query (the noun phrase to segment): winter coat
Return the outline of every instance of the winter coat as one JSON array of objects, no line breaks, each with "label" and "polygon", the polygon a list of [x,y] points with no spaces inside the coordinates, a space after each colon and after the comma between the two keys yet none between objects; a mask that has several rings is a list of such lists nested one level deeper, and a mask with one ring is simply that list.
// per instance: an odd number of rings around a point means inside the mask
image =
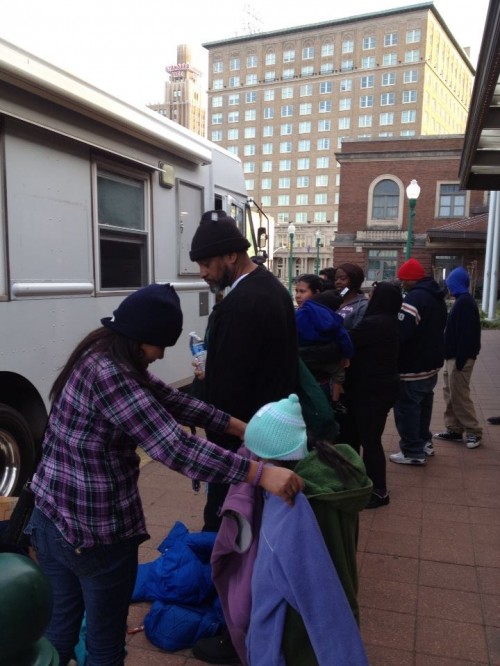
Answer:
[{"label": "winter coat", "polygon": [[469,275],[464,268],[460,267],[453,270],[446,280],[446,284],[455,301],[449,313],[445,330],[445,359],[455,358],[457,370],[462,370],[468,359],[476,359],[481,347],[481,327],[479,311],[476,303],[469,291]]}]

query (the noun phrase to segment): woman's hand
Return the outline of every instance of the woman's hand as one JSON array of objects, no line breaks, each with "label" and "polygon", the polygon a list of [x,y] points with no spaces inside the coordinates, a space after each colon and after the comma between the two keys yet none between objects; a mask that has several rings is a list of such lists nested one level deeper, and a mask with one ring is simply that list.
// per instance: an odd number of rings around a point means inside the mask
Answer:
[{"label": "woman's hand", "polygon": [[286,468],[270,465],[264,467],[262,475],[260,480],[259,485],[269,492],[280,497],[291,506],[293,506],[293,501],[296,494],[304,488],[304,480],[292,471]]},{"label": "woman's hand", "polygon": [[192,364],[194,368],[194,372],[193,370],[195,377],[199,380],[203,380],[205,376],[205,374],[201,367],[201,363],[197,360],[192,360]]},{"label": "woman's hand", "polygon": [[239,439],[243,440],[246,427],[247,424],[239,419],[231,416],[227,427],[224,434],[233,435],[239,437]]}]

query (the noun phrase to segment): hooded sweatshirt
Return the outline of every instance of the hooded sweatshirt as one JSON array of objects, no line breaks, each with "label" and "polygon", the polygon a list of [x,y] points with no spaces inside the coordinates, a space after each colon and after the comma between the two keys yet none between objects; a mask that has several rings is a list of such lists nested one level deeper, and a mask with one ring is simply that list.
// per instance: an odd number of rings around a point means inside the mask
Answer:
[{"label": "hooded sweatshirt", "polygon": [[444,329],[446,325],[447,313],[444,290],[440,289],[436,281],[429,276],[417,281],[413,289],[408,292],[403,302],[398,318],[400,322],[400,342],[399,365],[400,379],[404,381],[411,381],[427,379],[437,374],[444,361]]},{"label": "hooded sweatshirt", "polygon": [[455,358],[457,370],[462,370],[467,360],[476,358],[481,348],[481,328],[479,312],[476,302],[469,292],[469,286],[470,282],[468,272],[462,267],[458,267],[451,272],[446,280],[446,285],[455,301],[449,313],[445,331],[445,359]]}]

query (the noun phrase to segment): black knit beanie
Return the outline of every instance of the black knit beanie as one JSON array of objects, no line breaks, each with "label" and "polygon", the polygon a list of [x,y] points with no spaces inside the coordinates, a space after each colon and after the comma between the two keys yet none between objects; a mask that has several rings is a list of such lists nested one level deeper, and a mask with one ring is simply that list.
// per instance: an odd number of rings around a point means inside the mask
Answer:
[{"label": "black knit beanie", "polygon": [[235,252],[245,251],[250,247],[250,243],[241,233],[238,228],[234,219],[230,217],[222,210],[206,211],[201,218],[200,224],[195,233],[192,240],[190,254],[191,261],[198,261],[212,257],[221,256]]},{"label": "black knit beanie", "polygon": [[138,342],[163,347],[174,346],[182,331],[183,317],[179,298],[173,287],[168,284],[151,284],[148,286],[140,289],[126,297],[114,312],[112,317],[107,317],[100,320],[102,324],[113,331]]}]

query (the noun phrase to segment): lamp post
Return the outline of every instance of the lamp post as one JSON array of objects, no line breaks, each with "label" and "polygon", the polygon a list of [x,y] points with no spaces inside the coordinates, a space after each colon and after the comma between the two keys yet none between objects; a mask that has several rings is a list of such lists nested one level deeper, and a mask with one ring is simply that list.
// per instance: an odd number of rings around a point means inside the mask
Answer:
[{"label": "lamp post", "polygon": [[419,196],[421,189],[416,180],[412,179],[406,190],[407,197],[409,202],[409,220],[405,256],[406,261],[410,258],[412,243],[413,245],[413,225],[415,214],[416,202]]},{"label": "lamp post", "polygon": [[291,222],[288,227],[289,245],[289,256],[288,279],[288,289],[290,294],[292,294],[292,285],[293,263],[293,250],[295,231],[295,225]]},{"label": "lamp post", "polygon": [[321,234],[319,230],[317,230],[315,234],[316,242],[316,253],[315,274],[319,276],[320,264],[320,252]]}]

